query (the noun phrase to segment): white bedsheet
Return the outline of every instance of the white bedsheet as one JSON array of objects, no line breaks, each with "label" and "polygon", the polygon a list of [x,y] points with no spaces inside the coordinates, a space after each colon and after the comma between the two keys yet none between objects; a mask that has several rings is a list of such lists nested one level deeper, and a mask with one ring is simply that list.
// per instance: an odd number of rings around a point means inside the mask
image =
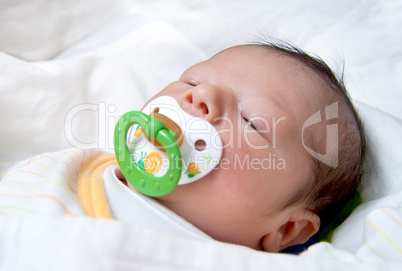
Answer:
[{"label": "white bedsheet", "polygon": [[145,229],[129,227],[116,221],[95,220],[88,218],[19,216],[0,216],[0,270],[7,270],[208,270],[325,270],[353,269],[358,270],[401,270],[402,266],[402,102],[402,36],[399,29],[402,25],[402,1],[364,1],[352,0],[330,1],[311,0],[305,1],[289,0],[283,1],[265,0],[237,1],[222,0],[130,1],[88,0],[52,1],[48,0],[24,1],[0,0],[0,170],[17,161],[39,153],[71,147],[112,149],[112,131],[117,118],[127,111],[140,108],[144,102],[170,82],[176,79],[185,68],[229,46],[257,40],[261,32],[287,39],[319,55],[336,69],[341,70],[344,64],[347,86],[366,127],[368,154],[361,190],[364,201],[335,232],[332,244],[322,243],[316,244],[301,257],[257,252],[242,247],[216,242],[205,242],[176,237]]}]

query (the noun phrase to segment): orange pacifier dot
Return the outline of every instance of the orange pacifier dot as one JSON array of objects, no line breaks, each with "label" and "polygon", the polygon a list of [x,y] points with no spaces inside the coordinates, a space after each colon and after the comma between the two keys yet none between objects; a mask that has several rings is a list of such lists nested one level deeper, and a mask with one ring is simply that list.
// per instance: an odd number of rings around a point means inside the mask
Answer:
[{"label": "orange pacifier dot", "polygon": [[134,135],[137,137],[138,137],[142,134],[143,130],[143,128],[142,127],[138,127],[136,130]]},{"label": "orange pacifier dot", "polygon": [[199,168],[197,164],[193,162],[189,164],[187,169],[190,174],[194,175],[198,173],[199,172]]},{"label": "orange pacifier dot", "polygon": [[148,154],[144,160],[144,167],[147,173],[152,174],[154,174],[159,171],[162,165],[162,159],[161,155],[157,152],[153,152],[149,154]]}]

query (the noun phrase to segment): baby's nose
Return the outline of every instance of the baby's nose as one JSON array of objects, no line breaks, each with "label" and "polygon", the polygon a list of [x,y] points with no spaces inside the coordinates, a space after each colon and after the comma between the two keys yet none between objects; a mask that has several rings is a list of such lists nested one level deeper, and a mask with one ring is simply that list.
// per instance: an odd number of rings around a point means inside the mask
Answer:
[{"label": "baby's nose", "polygon": [[210,84],[201,84],[192,88],[184,93],[183,100],[181,106],[190,114],[194,116],[201,117],[205,118],[208,122],[212,123],[218,120],[224,115],[225,111],[229,105],[229,100],[231,100],[230,94],[231,95],[230,91],[216,85]]}]

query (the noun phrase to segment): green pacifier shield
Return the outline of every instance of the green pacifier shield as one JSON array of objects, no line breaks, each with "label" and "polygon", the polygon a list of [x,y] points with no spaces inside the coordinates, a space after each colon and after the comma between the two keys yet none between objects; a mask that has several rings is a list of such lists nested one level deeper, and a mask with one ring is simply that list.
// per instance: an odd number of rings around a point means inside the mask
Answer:
[{"label": "green pacifier shield", "polygon": [[[127,181],[141,193],[151,196],[161,196],[170,193],[177,185],[180,179],[182,168],[182,162],[180,150],[175,140],[175,134],[164,125],[163,122],[138,111],[132,111],[124,114],[118,121],[115,127],[114,136],[114,148],[116,157],[120,168]],[[127,135],[130,128],[133,124],[138,124],[150,138],[155,139],[165,148],[169,161],[169,167],[167,171],[163,176],[157,177],[148,173],[135,162],[127,146]]]}]

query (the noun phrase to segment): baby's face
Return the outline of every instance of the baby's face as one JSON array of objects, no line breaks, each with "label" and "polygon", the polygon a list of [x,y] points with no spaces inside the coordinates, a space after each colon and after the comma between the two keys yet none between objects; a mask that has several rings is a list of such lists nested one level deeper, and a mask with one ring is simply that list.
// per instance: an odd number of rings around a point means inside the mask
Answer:
[{"label": "baby's face", "polygon": [[183,109],[191,115],[203,118],[210,122],[220,134],[224,148],[221,161],[215,170],[196,182],[176,187],[174,191],[156,199],[168,207],[215,239],[259,249],[277,251],[284,248],[287,244],[279,242],[272,247],[264,238],[272,236],[274,232],[284,231],[285,224],[294,218],[303,207],[299,206],[290,207],[283,211],[276,212],[312,179],[312,163],[303,147],[301,129],[304,122],[316,109],[316,102],[311,101],[317,87],[312,79],[313,75],[304,69],[295,61],[259,46],[241,46],[226,50],[206,61],[195,65],[184,72],[178,81],[171,83],[156,96],[167,95],[175,98]]}]

